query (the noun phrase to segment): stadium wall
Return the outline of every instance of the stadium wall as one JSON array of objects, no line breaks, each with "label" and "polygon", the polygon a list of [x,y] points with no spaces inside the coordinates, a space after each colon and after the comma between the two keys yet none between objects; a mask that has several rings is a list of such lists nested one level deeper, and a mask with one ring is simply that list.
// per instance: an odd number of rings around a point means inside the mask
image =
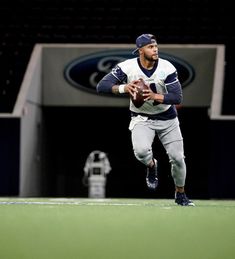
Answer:
[{"label": "stadium wall", "polygon": [[[82,183],[83,169],[86,158],[91,151],[99,149],[108,153],[112,168],[108,181],[107,192],[108,197],[153,197],[146,189],[144,182],[143,167],[137,163],[133,156],[128,128],[129,118],[127,99],[113,98],[105,96],[97,96],[92,88],[87,91],[78,86],[76,82],[72,82],[65,78],[65,68],[74,63],[79,55],[83,57],[97,50],[97,45],[43,44],[37,44],[34,49],[16,103],[13,114],[1,115],[1,124],[6,118],[8,126],[6,142],[14,143],[14,154],[10,146],[5,145],[2,153],[12,153],[2,162],[3,166],[1,173],[1,195],[38,196],[72,196],[87,197],[87,190]],[[190,87],[184,88],[186,98],[185,105],[178,110],[185,142],[186,160],[188,167],[187,185],[191,196],[198,198],[234,198],[235,194],[233,189],[228,189],[228,181],[232,182],[234,168],[231,158],[232,146],[228,144],[228,136],[224,131],[224,125],[227,125],[226,130],[233,131],[235,126],[229,117],[229,122],[221,117],[216,108],[207,110],[218,96],[215,92],[215,83],[220,86],[220,94],[222,94],[223,76],[223,54],[217,64],[217,59],[212,57],[212,63],[207,61],[207,66],[210,70],[208,81],[203,72],[201,78],[190,93]],[[167,198],[172,196],[173,183],[170,179],[169,163],[164,151],[159,143],[154,148],[162,162],[160,166],[162,183],[155,197]],[[108,138],[107,130],[120,137],[114,140]],[[211,110],[217,112],[216,117],[218,121],[210,120]],[[133,174],[135,172],[135,186],[131,189]],[[124,49],[132,49],[132,45],[124,46],[116,45]],[[107,45],[103,45],[101,49],[107,53]],[[202,103],[198,102],[194,96],[200,96]],[[197,71],[205,72],[205,65]],[[219,164],[224,166],[216,166],[219,157],[221,158]],[[215,72],[221,73],[221,77],[215,76]],[[209,56],[213,57],[213,52],[209,51]],[[208,94],[201,95],[202,90]],[[205,59],[204,51],[201,56]],[[217,67],[222,67],[218,72]],[[10,135],[13,131],[14,138]],[[171,51],[169,45],[167,51]],[[226,174],[222,171],[226,168]],[[114,47],[109,45],[110,50]],[[208,90],[204,89],[209,85]],[[218,143],[218,133],[220,137]],[[98,119],[98,123],[94,123]]]}]

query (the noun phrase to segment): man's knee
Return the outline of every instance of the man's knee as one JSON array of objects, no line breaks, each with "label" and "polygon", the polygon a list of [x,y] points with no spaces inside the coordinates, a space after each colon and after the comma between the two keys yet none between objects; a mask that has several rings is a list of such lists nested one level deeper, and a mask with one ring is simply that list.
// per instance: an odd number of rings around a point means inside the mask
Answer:
[{"label": "man's knee", "polygon": [[137,147],[139,148],[135,148],[134,151],[134,152],[136,156],[137,157],[141,159],[142,159],[150,152],[149,148],[145,147]]},{"label": "man's knee", "polygon": [[167,152],[169,159],[170,162],[175,164],[179,164],[184,163],[184,159],[185,159],[183,147],[182,142],[174,142],[172,143],[171,143],[167,150]]},{"label": "man's knee", "polygon": [[152,158],[152,149],[151,149],[147,147],[135,147],[134,150],[135,157],[141,162],[145,164],[146,166]]},{"label": "man's knee", "polygon": [[184,164],[184,162],[185,158],[183,153],[177,152],[179,153],[177,153],[173,155],[169,156],[170,162],[171,163],[179,166],[183,164]]}]

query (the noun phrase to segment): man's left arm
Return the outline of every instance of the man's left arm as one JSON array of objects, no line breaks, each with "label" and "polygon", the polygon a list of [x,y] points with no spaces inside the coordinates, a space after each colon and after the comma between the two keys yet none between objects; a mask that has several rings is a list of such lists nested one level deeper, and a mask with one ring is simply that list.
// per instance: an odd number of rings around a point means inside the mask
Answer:
[{"label": "man's left arm", "polygon": [[145,100],[153,100],[158,103],[174,105],[175,104],[180,104],[182,101],[182,90],[181,85],[179,81],[177,76],[177,72],[175,72],[171,74],[166,78],[165,83],[167,89],[167,93],[162,94],[153,92],[149,86],[149,89],[143,90],[144,94]]},{"label": "man's left arm", "polygon": [[177,72],[175,72],[171,74],[166,78],[165,83],[167,89],[167,93],[165,94],[164,95],[163,104],[179,104],[181,103],[183,98],[182,89],[181,85],[178,79]]},{"label": "man's left arm", "polygon": [[162,103],[165,104],[179,104],[181,103],[183,98],[181,85],[179,81],[174,83],[173,83],[167,86],[168,93],[164,94],[164,99]]}]

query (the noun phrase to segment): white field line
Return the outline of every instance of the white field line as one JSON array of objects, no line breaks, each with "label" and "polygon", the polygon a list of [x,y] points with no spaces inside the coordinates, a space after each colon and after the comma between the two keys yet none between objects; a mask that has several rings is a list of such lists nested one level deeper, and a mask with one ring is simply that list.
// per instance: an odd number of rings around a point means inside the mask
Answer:
[{"label": "white field line", "polygon": [[59,200],[55,199],[56,200],[43,201],[23,200],[0,200],[0,205],[68,205],[89,206],[148,206],[165,207],[169,208],[167,207],[174,205],[174,203],[169,202],[169,204],[163,203],[162,201],[160,202],[154,201],[156,202],[148,202],[144,201],[136,202],[130,203],[132,202],[119,202],[108,200],[110,201],[99,200],[101,199],[95,199],[94,201],[88,200],[89,201],[81,200],[83,201],[75,200],[69,200],[63,199]]}]

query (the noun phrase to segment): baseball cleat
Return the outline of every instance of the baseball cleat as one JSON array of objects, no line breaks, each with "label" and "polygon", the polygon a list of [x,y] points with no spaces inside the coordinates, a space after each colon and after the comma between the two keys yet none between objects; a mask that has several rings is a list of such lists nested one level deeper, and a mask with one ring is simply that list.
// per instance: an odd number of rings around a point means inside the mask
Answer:
[{"label": "baseball cleat", "polygon": [[146,180],[147,186],[150,190],[154,190],[156,189],[158,185],[157,170],[157,162],[155,158],[154,161],[154,166],[152,168],[148,167],[147,166],[147,171]]},{"label": "baseball cleat", "polygon": [[183,193],[177,192],[175,194],[175,203],[179,204],[177,205],[186,206],[195,206],[195,204],[190,200],[189,200],[184,192]]}]

